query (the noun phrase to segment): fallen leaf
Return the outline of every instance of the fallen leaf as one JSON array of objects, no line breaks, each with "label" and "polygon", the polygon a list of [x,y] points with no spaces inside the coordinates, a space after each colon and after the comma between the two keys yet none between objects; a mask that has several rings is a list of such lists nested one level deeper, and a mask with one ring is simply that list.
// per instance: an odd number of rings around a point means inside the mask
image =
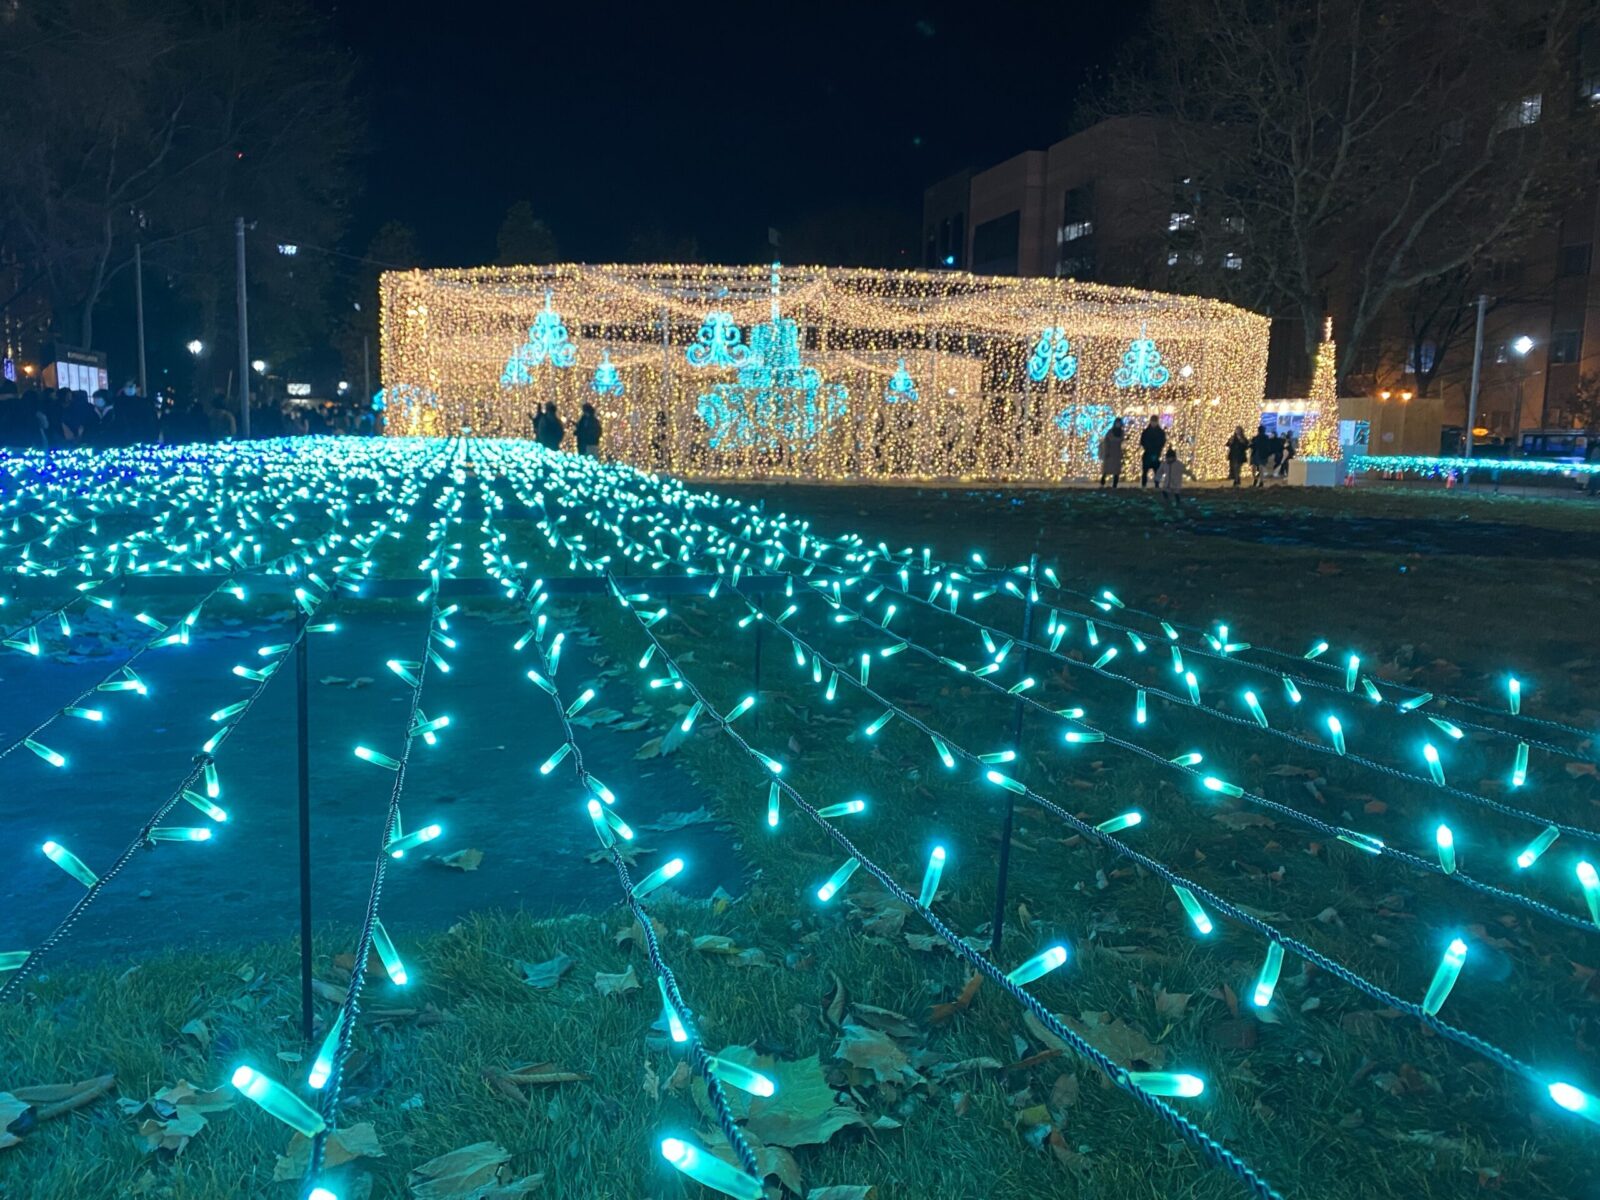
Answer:
[{"label": "fallen leaf", "polygon": [[843,1023],[843,1014],[846,1001],[846,992],[844,984],[838,975],[831,973],[834,984],[834,989],[826,1001],[823,1015],[827,1024],[834,1028],[841,1028]]},{"label": "fallen leaf", "polygon": [[625,972],[618,974],[612,974],[599,972],[595,973],[594,986],[602,996],[614,996],[640,989],[641,984],[633,966],[630,964]]},{"label": "fallen leaf", "polygon": [[1239,810],[1214,813],[1212,819],[1232,830],[1241,830],[1252,827],[1275,827],[1275,822],[1263,814],[1248,810]]},{"label": "fallen leaf", "polygon": [[1600,769],[1593,763],[1587,762],[1573,761],[1565,764],[1564,769],[1571,777],[1576,778],[1585,776],[1594,777],[1600,777]]},{"label": "fallen leaf", "polygon": [[1073,1073],[1062,1073],[1056,1080],[1052,1088],[1049,1099],[1049,1106],[1053,1112],[1060,1114],[1077,1103],[1079,1094],[1079,1078]]},{"label": "fallen leaf", "polygon": [[835,1051],[835,1056],[855,1066],[871,1072],[876,1082],[921,1082],[921,1077],[911,1065],[908,1055],[889,1037],[878,1030],[847,1022],[843,1028],[843,1036]]},{"label": "fallen leaf", "polygon": [[806,1200],[875,1200],[876,1190],[874,1186],[860,1185],[835,1185],[809,1190],[806,1194]]},{"label": "fallen leaf", "polygon": [[159,1151],[169,1152],[175,1157],[183,1152],[190,1140],[207,1125],[206,1117],[194,1109],[180,1107],[170,1120],[148,1118],[137,1127],[136,1138],[147,1153]]},{"label": "fallen leaf", "polygon": [[893,1037],[910,1040],[921,1039],[924,1032],[910,1021],[905,1015],[889,1009],[858,1002],[850,1007],[858,1023],[881,1031]]},{"label": "fallen leaf", "polygon": [[204,1021],[197,1018],[189,1021],[180,1027],[180,1034],[190,1037],[197,1041],[203,1049],[209,1046],[211,1038],[209,1030]]},{"label": "fallen leaf", "polygon": [[931,1006],[926,1019],[928,1024],[935,1025],[946,1023],[969,1006],[981,984],[982,976],[974,972],[955,1001]]},{"label": "fallen leaf", "polygon": [[718,955],[736,955],[740,953],[740,949],[731,938],[721,935],[702,935],[694,937],[691,944],[694,950],[704,953]]},{"label": "fallen leaf", "polygon": [[533,1064],[525,1064],[503,1070],[487,1068],[482,1071],[483,1077],[500,1091],[513,1098],[522,1099],[522,1093],[515,1089],[525,1086],[534,1087],[576,1082],[587,1082],[592,1076],[560,1067],[554,1063],[546,1061]]},{"label": "fallen leaf", "polygon": [[537,1189],[543,1182],[543,1174],[508,1181],[510,1153],[490,1140],[466,1146],[437,1157],[412,1170],[408,1179],[413,1200],[515,1200]]},{"label": "fallen leaf", "polygon": [[[1153,1043],[1140,1031],[1108,1013],[1100,1012],[1084,1012],[1080,1021],[1059,1013],[1055,1015],[1068,1029],[1125,1067],[1137,1062],[1144,1062],[1158,1068],[1164,1065],[1166,1056],[1163,1048]],[[1025,1026],[1034,1037],[1051,1048],[1068,1051],[1071,1045],[1050,1031],[1030,1011],[1023,1014]]]},{"label": "fallen leaf", "polygon": [[1155,1011],[1163,1020],[1178,1021],[1185,1015],[1192,993],[1172,993],[1158,987],[1154,996]]},{"label": "fallen leaf", "polygon": [[460,870],[465,872],[476,871],[484,856],[483,852],[474,848],[466,848],[446,855],[437,860],[444,866]]},{"label": "fallen leaf", "polygon": [[574,960],[563,953],[558,953],[553,959],[537,964],[519,961],[518,965],[525,983],[535,988],[544,989],[554,987],[574,964]]},{"label": "fallen leaf", "polygon": [[[794,1147],[823,1144],[843,1128],[866,1125],[860,1111],[840,1101],[816,1055],[797,1061],[779,1060],[756,1054],[751,1047],[733,1045],[716,1053],[716,1057],[733,1061],[763,1073],[777,1085],[774,1096],[762,1098],[729,1088],[726,1093],[731,1112],[762,1142],[774,1146]],[[705,1109],[704,1088],[696,1086],[696,1101]]]},{"label": "fallen leaf", "polygon": [[69,1084],[46,1085],[18,1088],[12,1093],[15,1098],[37,1108],[35,1119],[41,1123],[87,1104],[109,1092],[115,1080],[115,1074],[107,1074]]},{"label": "fallen leaf", "polygon": [[718,818],[711,810],[702,807],[691,811],[664,813],[653,821],[638,827],[641,829],[654,832],[670,832],[695,824],[716,822]]},{"label": "fallen leaf", "polygon": [[[364,1122],[332,1133],[326,1138],[324,1166],[333,1168],[358,1158],[384,1157],[384,1151],[371,1123]],[[297,1133],[284,1154],[279,1156],[274,1167],[273,1182],[284,1182],[303,1178],[309,1164],[312,1141]]]}]

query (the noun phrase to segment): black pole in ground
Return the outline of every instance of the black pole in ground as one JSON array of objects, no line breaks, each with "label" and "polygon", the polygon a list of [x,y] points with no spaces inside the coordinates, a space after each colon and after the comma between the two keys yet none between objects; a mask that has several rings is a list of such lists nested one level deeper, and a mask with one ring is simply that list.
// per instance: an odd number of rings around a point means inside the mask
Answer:
[{"label": "black pole in ground", "polygon": [[309,1042],[313,1036],[314,1022],[313,997],[313,962],[311,896],[310,781],[309,766],[307,617],[302,614],[300,633],[296,646],[296,682],[297,704],[299,873],[302,1025],[305,1039]]},{"label": "black pole in ground", "polygon": [[[1005,814],[1002,823],[990,953],[991,960],[998,959],[1004,927],[1014,813],[1015,794],[1008,789],[1006,793]],[[1022,675],[1026,678],[1030,664],[1027,646],[1031,641],[1034,610],[1038,557],[1035,552],[1030,558],[1021,638],[1024,648],[1022,652]],[[1019,693],[1015,706],[1011,747],[1016,751],[1019,774],[1023,761],[1022,735],[1025,701]]]}]

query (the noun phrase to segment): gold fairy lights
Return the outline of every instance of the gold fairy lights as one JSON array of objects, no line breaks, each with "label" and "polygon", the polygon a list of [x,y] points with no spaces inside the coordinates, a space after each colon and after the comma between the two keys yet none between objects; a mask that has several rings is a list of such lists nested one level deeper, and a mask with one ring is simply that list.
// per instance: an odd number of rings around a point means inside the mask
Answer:
[{"label": "gold fairy lights", "polygon": [[[390,434],[531,436],[533,413],[553,401],[570,434],[582,403],[594,403],[604,427],[603,455],[643,468],[700,478],[941,479],[1044,483],[1098,475],[1100,437],[1114,416],[1126,423],[1125,470],[1138,471],[1137,433],[1153,413],[1168,427],[1171,443],[1201,477],[1225,474],[1224,443],[1236,424],[1252,432],[1263,415],[1268,319],[1218,301],[1053,279],[808,267],[562,264],[386,273],[381,280],[381,368]],[[775,312],[796,325],[797,369],[742,385],[738,366],[716,360],[697,367],[685,355],[715,313],[726,313],[748,348]],[[517,378],[511,361],[552,312],[567,333],[571,366],[536,352]],[[1149,339],[1167,375],[1161,386],[1116,386],[1135,339]],[[1059,328],[1074,369],[1037,379],[1029,369],[1042,335]],[[602,358],[615,369],[620,391],[595,389]],[[894,388],[909,377],[916,399]]]}]

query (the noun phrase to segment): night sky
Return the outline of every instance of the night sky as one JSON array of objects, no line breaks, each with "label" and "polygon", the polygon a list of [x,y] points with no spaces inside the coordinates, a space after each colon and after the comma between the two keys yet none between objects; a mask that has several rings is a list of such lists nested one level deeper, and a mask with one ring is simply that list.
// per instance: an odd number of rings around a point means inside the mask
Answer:
[{"label": "night sky", "polygon": [[497,224],[512,201],[529,200],[559,238],[563,258],[598,261],[622,257],[634,232],[650,227],[672,237],[693,236],[709,260],[748,261],[766,255],[766,230],[856,207],[902,213],[914,239],[924,186],[956,168],[987,165],[1062,136],[1086,73],[1110,62],[1144,8],[1142,0],[1102,5],[1021,2],[945,3],[869,0],[755,4],[441,4],[434,0],[344,0],[339,15],[347,42],[362,57],[372,105],[368,183],[350,234],[359,246],[388,218],[413,225],[429,265],[472,265],[492,260]]}]

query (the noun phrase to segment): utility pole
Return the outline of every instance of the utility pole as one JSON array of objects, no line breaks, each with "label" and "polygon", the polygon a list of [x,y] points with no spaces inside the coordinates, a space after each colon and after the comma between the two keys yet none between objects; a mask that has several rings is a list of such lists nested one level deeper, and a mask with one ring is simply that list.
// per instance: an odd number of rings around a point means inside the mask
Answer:
[{"label": "utility pole", "polygon": [[239,427],[241,438],[250,439],[250,356],[248,342],[248,328],[246,284],[245,237],[245,223],[242,216],[236,219],[236,290],[241,414]]},{"label": "utility pole", "polygon": [[1476,331],[1464,444],[1464,457],[1470,459],[1473,453],[1474,443],[1473,430],[1476,424],[1480,385],[1486,311],[1488,300],[1487,295],[1480,293],[1477,303]]},{"label": "utility pole", "polygon": [[136,291],[136,320],[138,351],[138,375],[140,396],[148,397],[145,332],[142,275],[142,249],[140,244],[136,243],[134,256]]}]

